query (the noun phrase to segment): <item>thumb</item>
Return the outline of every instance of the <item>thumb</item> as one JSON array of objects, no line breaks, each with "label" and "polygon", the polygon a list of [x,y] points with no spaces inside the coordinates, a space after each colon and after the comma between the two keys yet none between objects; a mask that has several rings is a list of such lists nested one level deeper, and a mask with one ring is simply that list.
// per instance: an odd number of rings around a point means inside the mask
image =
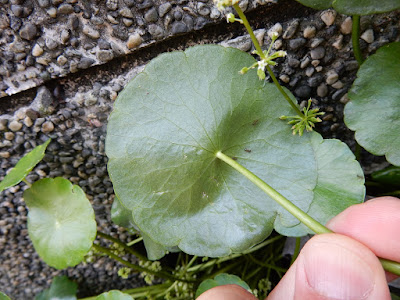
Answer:
[{"label": "thumb", "polygon": [[383,300],[390,299],[390,295],[386,280],[384,271],[377,257],[364,245],[348,237],[337,234],[321,234],[313,237],[303,248],[298,258],[274,290],[269,295],[268,300],[285,299],[302,299],[315,300],[319,299],[330,300],[349,299],[347,300],[359,299],[366,300],[379,299]]}]

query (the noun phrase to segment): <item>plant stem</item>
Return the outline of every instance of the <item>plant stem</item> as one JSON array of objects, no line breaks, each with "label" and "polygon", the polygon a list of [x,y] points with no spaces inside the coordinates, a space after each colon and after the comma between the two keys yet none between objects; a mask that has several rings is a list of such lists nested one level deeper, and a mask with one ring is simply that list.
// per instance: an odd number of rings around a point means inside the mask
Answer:
[{"label": "plant stem", "polygon": [[190,280],[189,280],[178,278],[168,273],[160,271],[154,271],[131,263],[125,260],[112,252],[111,250],[101,246],[97,244],[93,244],[93,248],[98,251],[101,252],[123,264],[130,268],[135,270],[139,272],[144,272],[157,276],[161,278],[168,279],[173,281],[194,282],[196,281]]},{"label": "plant stem", "polygon": [[[265,59],[266,58],[258,41],[249,23],[247,18],[241,9],[238,4],[234,4],[233,6],[240,18],[243,22],[243,24],[245,27],[250,36],[253,43],[261,59]],[[300,117],[304,117],[303,113],[300,110],[284,90],[280,84],[269,66],[266,66],[266,68],[275,85],[286,100],[296,112]]]},{"label": "plant stem", "polygon": [[297,258],[299,254],[300,250],[301,243],[301,239],[300,237],[296,237],[294,253],[293,254],[290,265],[292,265]]},{"label": "plant stem", "polygon": [[126,244],[128,247],[129,247],[143,240],[143,237],[140,237]]},{"label": "plant stem", "polygon": [[[247,178],[268,195],[289,212],[301,222],[313,231],[318,234],[325,233],[332,233],[332,231],[326,227],[321,224],[292,203],[278,192],[254,174],[241,165],[231,158],[219,151],[216,155],[217,157],[235,169]],[[400,263],[392,261],[385,259],[379,258],[384,269],[396,275],[400,276]]]},{"label": "plant stem", "polygon": [[247,250],[242,253],[238,253],[232,254],[228,256],[223,257],[211,260],[203,264],[200,264],[192,267],[187,270],[187,272],[198,272],[210,267],[215,264],[218,264],[234,259],[243,255],[251,253],[260,249],[282,238],[282,237],[283,236],[279,235],[277,236],[269,239]]},{"label": "plant stem", "polygon": [[217,157],[235,169],[247,178],[289,212],[305,225],[309,228],[316,233],[328,233],[333,232],[318,222],[300,209],[291,202],[270,186],[254,174],[248,170],[231,158],[219,151],[216,155]]},{"label": "plant stem", "polygon": [[361,52],[359,40],[360,36],[360,16],[358,15],[353,15],[352,18],[352,40],[353,52],[356,59],[359,65],[360,66],[361,66],[364,60]]},{"label": "plant stem", "polygon": [[28,185],[29,188],[33,187],[32,186],[32,184],[25,179],[27,178],[22,179],[23,182]]},{"label": "plant stem", "polygon": [[148,261],[148,258],[135,250],[128,246],[120,240],[116,238],[114,238],[109,235],[99,231],[98,230],[97,235],[100,237],[102,237],[117,244],[122,247],[128,252],[131,254],[132,254],[141,259],[141,260]]},{"label": "plant stem", "polygon": [[248,32],[255,47],[261,58],[261,59],[265,59],[266,58],[258,41],[247,19],[247,18],[237,3],[233,5],[233,6],[238,15],[243,22],[243,24]]},{"label": "plant stem", "polygon": [[304,117],[304,115],[301,111],[297,106],[291,99],[288,94],[284,91],[283,87],[280,85],[271,68],[269,67],[271,66],[266,66],[266,68],[269,74],[275,85],[286,100],[300,117]]}]

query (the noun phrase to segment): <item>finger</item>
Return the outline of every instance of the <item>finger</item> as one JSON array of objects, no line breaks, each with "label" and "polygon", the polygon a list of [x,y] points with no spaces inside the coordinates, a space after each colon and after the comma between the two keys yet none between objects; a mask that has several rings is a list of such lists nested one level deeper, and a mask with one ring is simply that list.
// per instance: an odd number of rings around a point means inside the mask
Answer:
[{"label": "finger", "polygon": [[375,253],[379,257],[388,259],[400,262],[400,199],[392,197],[379,197],[361,204],[355,205],[350,207],[332,219],[327,225],[333,231],[353,238],[365,245]]},{"label": "finger", "polygon": [[197,299],[198,300],[257,300],[257,298],[243,288],[237,285],[233,284],[232,285],[228,285],[218,286],[207,291],[201,294]]},{"label": "finger", "polygon": [[384,271],[377,257],[364,245],[348,237],[337,234],[323,234],[314,237],[305,245],[300,253],[298,258],[275,289],[269,295],[268,300],[285,299],[305,299],[309,300],[324,299],[362,299],[366,300],[379,299],[385,300],[390,299],[390,295],[386,280]]}]

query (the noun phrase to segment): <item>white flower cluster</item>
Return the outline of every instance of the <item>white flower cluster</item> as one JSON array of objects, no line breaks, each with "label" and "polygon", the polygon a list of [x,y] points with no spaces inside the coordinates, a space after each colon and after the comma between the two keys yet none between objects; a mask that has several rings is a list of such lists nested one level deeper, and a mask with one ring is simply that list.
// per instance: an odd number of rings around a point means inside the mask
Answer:
[{"label": "white flower cluster", "polygon": [[233,5],[238,3],[240,1],[238,0],[214,0],[214,4],[215,4],[219,11],[223,11],[226,7],[233,6]]}]

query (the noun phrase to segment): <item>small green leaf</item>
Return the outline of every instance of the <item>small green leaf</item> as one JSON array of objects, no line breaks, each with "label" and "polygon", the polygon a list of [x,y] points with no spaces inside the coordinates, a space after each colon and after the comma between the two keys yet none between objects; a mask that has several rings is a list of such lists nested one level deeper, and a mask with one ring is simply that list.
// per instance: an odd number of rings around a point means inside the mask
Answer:
[{"label": "small green leaf", "polygon": [[0,300],[11,300],[7,295],[2,292],[0,292]]},{"label": "small green leaf", "polygon": [[[227,255],[233,252],[241,252],[264,240],[274,228],[283,233],[299,236],[307,234],[309,230],[299,226],[299,221],[236,171],[216,157],[218,150],[232,157],[306,212],[316,206],[323,207],[323,213],[315,212],[311,215],[324,224],[338,212],[338,208],[361,202],[364,198],[363,173],[354,156],[345,144],[336,140],[323,141],[318,133],[305,133],[303,137],[293,136],[290,127],[278,118],[283,115],[295,115],[294,111],[274,85],[260,81],[256,75],[256,70],[249,70],[250,74],[243,76],[238,72],[243,66],[255,64],[253,56],[235,49],[209,45],[193,47],[183,52],[174,52],[161,55],[148,64],[143,72],[131,81],[119,95],[109,120],[106,142],[106,152],[109,158],[108,170],[115,190],[123,206],[132,212],[132,222],[154,242],[166,247],[178,247],[188,254],[213,257]],[[345,168],[335,168],[341,161],[345,161]],[[326,163],[321,157],[326,156]]]},{"label": "small green leaf", "polygon": [[219,286],[233,284],[239,285],[240,286],[246,290],[250,292],[252,291],[246,282],[244,282],[239,276],[223,273],[222,274],[218,274],[214,279],[207,279],[202,282],[199,286],[196,292],[196,298],[206,291],[214,287]]},{"label": "small green leaf", "polygon": [[386,168],[372,173],[371,176],[374,181],[384,184],[387,184],[395,186],[400,186],[400,167],[392,166],[390,166]]},{"label": "small green leaf", "polygon": [[340,13],[348,15],[367,15],[379,13],[388,12],[400,8],[400,0],[382,0],[380,1],[372,0],[312,0],[296,0],[306,6],[319,10],[326,9],[332,7]]},{"label": "small green leaf", "polygon": [[344,112],[344,120],[347,126],[352,130],[356,132],[355,137],[358,143],[369,152],[376,155],[385,155],[387,160],[394,165],[400,166],[400,78],[399,74],[400,66],[400,42],[396,42],[382,47],[374,54],[369,57],[362,65],[357,73],[357,77],[348,95],[351,101],[346,104]]},{"label": "small green leaf", "polygon": [[79,186],[73,185],[67,180],[63,178],[58,177],[54,179],[47,178],[37,181],[28,189],[24,193],[24,199],[29,209],[28,220],[28,232],[35,248],[39,255],[47,264],[58,269],[62,269],[70,266],[74,266],[81,262],[91,247],[92,243],[96,236],[96,225],[93,209],[85,194]]},{"label": "small green leaf", "polygon": [[67,276],[58,276],[53,279],[50,288],[43,291],[35,297],[35,300],[76,300],[77,284],[69,280]]},{"label": "small green leaf", "polygon": [[43,159],[46,148],[52,139],[48,139],[45,143],[36,147],[19,160],[15,167],[8,173],[0,184],[0,192],[6,189],[16,185],[21,182],[36,165]]},{"label": "small green leaf", "polygon": [[130,295],[123,293],[117,290],[113,290],[108,292],[107,292],[100,295],[95,298],[95,300],[134,300]]}]

